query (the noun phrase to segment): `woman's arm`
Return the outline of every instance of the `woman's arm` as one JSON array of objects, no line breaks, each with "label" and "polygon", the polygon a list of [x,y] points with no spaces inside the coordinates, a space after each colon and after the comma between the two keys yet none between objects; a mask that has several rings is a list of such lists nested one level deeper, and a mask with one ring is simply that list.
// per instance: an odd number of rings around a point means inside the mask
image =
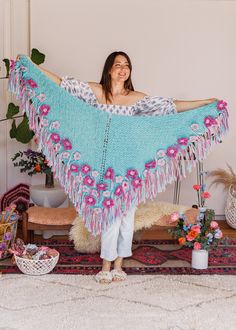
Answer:
[{"label": "woman's arm", "polygon": [[183,112],[189,110],[206,105],[215,102],[219,100],[216,98],[209,98],[211,99],[197,100],[193,101],[189,101],[175,100],[174,103],[175,103],[177,112]]},{"label": "woman's arm", "polygon": [[[28,59],[42,71],[46,76],[52,80],[57,84],[60,85],[61,81],[61,78],[57,75],[43,68],[31,61],[30,57],[27,56]],[[18,55],[16,59],[17,60],[21,59],[20,58],[20,55]]]},{"label": "woman's arm", "polygon": [[61,82],[61,78],[55,74],[43,68],[38,65],[37,66],[46,76],[52,80],[57,84],[60,85]]}]

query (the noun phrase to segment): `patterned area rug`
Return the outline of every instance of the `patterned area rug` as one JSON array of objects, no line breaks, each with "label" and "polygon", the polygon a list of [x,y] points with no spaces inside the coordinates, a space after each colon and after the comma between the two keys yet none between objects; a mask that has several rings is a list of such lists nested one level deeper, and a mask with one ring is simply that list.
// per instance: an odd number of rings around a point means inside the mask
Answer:
[{"label": "patterned area rug", "polygon": [[[178,246],[174,240],[162,240],[133,242],[133,253],[132,257],[125,259],[124,270],[129,274],[179,274],[220,274],[224,275],[228,274],[232,275],[236,274],[236,239],[229,239],[220,244],[215,250],[211,250],[209,254],[209,267],[205,270],[196,270],[191,268],[191,249]],[[58,240],[49,240],[37,242],[38,245],[46,245],[54,248],[58,250],[60,254],[59,262],[52,272],[55,274],[78,274],[89,275],[96,274],[101,268],[102,261],[98,254],[89,254],[79,253],[74,250],[73,242]],[[10,273],[20,273],[16,265],[13,265],[10,258],[0,261],[0,270],[3,274]]]}]

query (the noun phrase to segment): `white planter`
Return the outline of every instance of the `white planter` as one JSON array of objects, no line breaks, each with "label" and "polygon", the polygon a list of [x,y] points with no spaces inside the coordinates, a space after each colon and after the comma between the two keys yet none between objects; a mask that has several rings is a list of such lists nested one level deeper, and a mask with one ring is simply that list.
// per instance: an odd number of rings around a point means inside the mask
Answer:
[{"label": "white planter", "polygon": [[207,269],[208,267],[208,254],[209,254],[207,250],[194,250],[193,248],[192,253],[192,268],[199,269]]},{"label": "white planter", "polygon": [[58,207],[65,201],[67,197],[64,191],[61,187],[57,186],[53,188],[46,188],[45,185],[33,185],[31,186],[30,187],[30,197],[33,202],[34,203],[38,206],[51,207],[56,208]]}]

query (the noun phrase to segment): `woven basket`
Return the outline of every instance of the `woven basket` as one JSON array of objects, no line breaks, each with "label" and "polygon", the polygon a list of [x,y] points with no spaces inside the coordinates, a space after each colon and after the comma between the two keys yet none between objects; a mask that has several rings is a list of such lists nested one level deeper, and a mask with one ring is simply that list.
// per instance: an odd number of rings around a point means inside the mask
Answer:
[{"label": "woven basket", "polygon": [[236,229],[236,192],[232,185],[231,185],[229,189],[228,194],[225,210],[225,214],[226,220],[229,226],[235,229]]},{"label": "woven basket", "polygon": [[21,257],[15,255],[15,260],[18,267],[24,274],[31,275],[43,275],[48,273],[53,270],[57,263],[59,258],[59,252],[58,255],[49,259],[39,260],[25,259]]},{"label": "woven basket", "polygon": [[17,230],[18,217],[16,220],[7,222],[8,223],[1,223],[0,226],[0,260],[9,257],[11,254],[8,250],[10,246],[14,243]]}]

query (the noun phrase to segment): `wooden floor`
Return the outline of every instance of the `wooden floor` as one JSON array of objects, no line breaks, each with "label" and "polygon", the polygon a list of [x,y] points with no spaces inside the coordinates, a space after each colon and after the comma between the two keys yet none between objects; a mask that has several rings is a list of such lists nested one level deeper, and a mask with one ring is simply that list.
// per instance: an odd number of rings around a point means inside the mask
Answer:
[{"label": "wooden floor", "polygon": [[[146,240],[168,239],[172,239],[171,235],[170,235],[167,230],[171,227],[156,226],[153,226],[152,228],[144,230],[141,233],[141,239]],[[236,229],[229,227],[225,220],[221,220],[223,221],[218,221],[220,227],[223,233],[224,237],[235,238],[236,238]]]}]

